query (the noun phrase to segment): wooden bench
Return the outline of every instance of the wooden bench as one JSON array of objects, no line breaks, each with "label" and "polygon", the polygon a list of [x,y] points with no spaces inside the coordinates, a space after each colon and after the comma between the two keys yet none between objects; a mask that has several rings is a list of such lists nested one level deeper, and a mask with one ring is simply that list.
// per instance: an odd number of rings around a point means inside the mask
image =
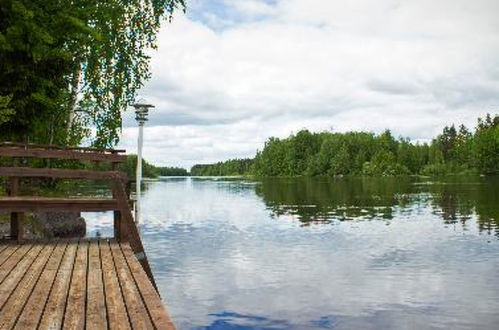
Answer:
[{"label": "wooden bench", "polygon": [[[117,170],[117,165],[126,161],[126,155],[123,154],[124,150],[84,148],[86,147],[70,148],[33,144],[26,144],[3,142],[0,146],[0,157],[7,157],[13,159],[11,167],[0,167],[0,177],[10,177],[10,187],[9,196],[0,198],[0,211],[6,211],[11,213],[11,238],[20,241],[24,241],[23,212],[29,212],[70,211],[81,212],[114,211],[114,238],[121,242],[128,242],[155,286],[154,280],[130,207],[129,193],[125,190],[128,180],[125,174]],[[35,196],[19,196],[19,190],[20,178],[43,178],[66,179],[104,180],[109,183],[113,198],[54,198]],[[73,169],[36,168],[19,166],[20,160],[32,158],[100,162],[111,163],[111,171],[101,171]]]},{"label": "wooden bench", "polygon": [[[0,328],[30,329],[34,328],[45,329],[73,328],[102,329],[171,329],[175,328],[160,300],[152,273],[132,214],[126,175],[117,170],[117,165],[127,160],[122,150],[86,148],[82,147],[72,148],[34,144],[25,144],[0,142],[0,157],[12,159],[12,166],[0,167],[0,177],[10,178],[9,195],[0,197],[0,212],[11,213],[11,226],[10,241],[0,241]],[[31,242],[24,239],[23,218],[25,212],[52,212],[88,212],[114,211],[114,238],[92,239],[54,240],[43,242]],[[24,196],[20,195],[20,184],[22,178],[38,178],[100,180],[108,182],[112,194],[109,198]],[[111,163],[111,170],[101,171],[75,169],[41,168],[19,166],[24,160],[33,158]]]}]

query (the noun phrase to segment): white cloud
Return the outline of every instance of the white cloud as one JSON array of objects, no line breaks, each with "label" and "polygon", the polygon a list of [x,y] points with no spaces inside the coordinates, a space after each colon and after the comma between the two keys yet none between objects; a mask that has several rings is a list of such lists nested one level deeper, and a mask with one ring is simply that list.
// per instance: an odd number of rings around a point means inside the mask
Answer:
[{"label": "white cloud", "polygon": [[[497,110],[499,103],[499,23],[495,16],[499,9],[499,2],[482,0],[398,1],[368,1],[288,0],[272,1],[245,0],[229,1],[213,0],[194,5],[189,17],[177,16],[171,25],[165,25],[159,36],[159,51],[152,54],[152,78],[141,93],[157,105],[146,130],[145,157],[157,163],[186,166],[234,157],[252,156],[268,136],[285,136],[301,128],[346,130],[359,129],[379,131],[389,127],[396,134],[418,139],[430,139],[445,125],[455,122],[473,126],[477,117]],[[127,126],[124,131],[123,145],[133,152],[137,130]],[[129,113],[126,125],[133,124]]]}]

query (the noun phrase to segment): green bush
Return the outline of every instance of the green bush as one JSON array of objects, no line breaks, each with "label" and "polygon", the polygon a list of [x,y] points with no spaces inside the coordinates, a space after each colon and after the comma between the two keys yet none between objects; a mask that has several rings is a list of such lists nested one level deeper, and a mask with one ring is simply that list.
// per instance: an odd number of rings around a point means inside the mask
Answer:
[{"label": "green bush", "polygon": [[381,150],[376,153],[370,162],[364,162],[362,173],[367,176],[387,176],[404,175],[411,174],[407,167],[396,162],[393,153],[389,151]]}]

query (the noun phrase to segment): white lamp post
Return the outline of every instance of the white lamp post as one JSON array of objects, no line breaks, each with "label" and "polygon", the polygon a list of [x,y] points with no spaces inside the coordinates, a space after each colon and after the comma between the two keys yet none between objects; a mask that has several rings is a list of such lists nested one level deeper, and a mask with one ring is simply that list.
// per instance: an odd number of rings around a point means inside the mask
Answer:
[{"label": "white lamp post", "polygon": [[136,179],[136,197],[135,218],[135,222],[139,223],[141,207],[140,203],[141,193],[142,167],[142,158],[143,136],[143,131],[144,125],[147,120],[149,109],[154,107],[153,105],[149,104],[142,100],[140,100],[139,103],[133,105],[134,109],[135,107],[136,119],[139,125],[138,144],[137,158]]}]

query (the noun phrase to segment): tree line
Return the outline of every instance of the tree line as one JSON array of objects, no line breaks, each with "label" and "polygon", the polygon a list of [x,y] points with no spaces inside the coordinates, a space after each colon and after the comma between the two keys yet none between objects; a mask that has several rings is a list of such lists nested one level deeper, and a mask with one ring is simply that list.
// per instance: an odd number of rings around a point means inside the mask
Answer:
[{"label": "tree line", "polygon": [[[143,177],[150,178],[157,178],[161,176],[188,176],[189,174],[187,170],[183,168],[175,167],[158,167],[148,162],[144,159],[142,159],[142,171]],[[136,176],[137,155],[127,155],[127,159],[125,163],[119,165],[119,170],[125,172],[130,180],[135,180]]]},{"label": "tree line", "polygon": [[233,159],[223,162],[219,162],[215,164],[202,164],[194,165],[191,169],[190,173],[194,176],[231,176],[244,175],[249,173],[252,171],[253,159]]},{"label": "tree line", "polygon": [[[186,169],[177,167],[162,167],[153,165],[143,158],[142,161],[142,176],[146,178],[157,178],[161,176],[187,176],[190,174]],[[57,161],[52,164],[52,166],[71,167],[103,171],[107,170],[107,171],[111,170],[111,165],[107,163],[95,163],[89,162],[69,163],[66,161]],[[137,155],[131,154],[126,156],[127,157],[125,162],[119,164],[117,170],[124,172],[127,176],[129,180],[136,180]]]},{"label": "tree line", "polygon": [[388,129],[379,135],[369,132],[352,132],[342,133],[324,132],[314,133],[304,129],[284,139],[272,137],[267,140],[262,150],[258,151],[254,159],[235,159],[208,165],[195,165],[191,170],[191,175],[244,175],[267,176],[328,176],[351,175],[380,176],[403,175],[487,174],[488,175],[499,174],[499,115],[492,116],[488,113],[485,118],[479,118],[476,127],[473,131],[462,125],[457,128],[453,125],[445,127],[440,134],[428,143],[411,142],[408,138],[395,138]]}]

